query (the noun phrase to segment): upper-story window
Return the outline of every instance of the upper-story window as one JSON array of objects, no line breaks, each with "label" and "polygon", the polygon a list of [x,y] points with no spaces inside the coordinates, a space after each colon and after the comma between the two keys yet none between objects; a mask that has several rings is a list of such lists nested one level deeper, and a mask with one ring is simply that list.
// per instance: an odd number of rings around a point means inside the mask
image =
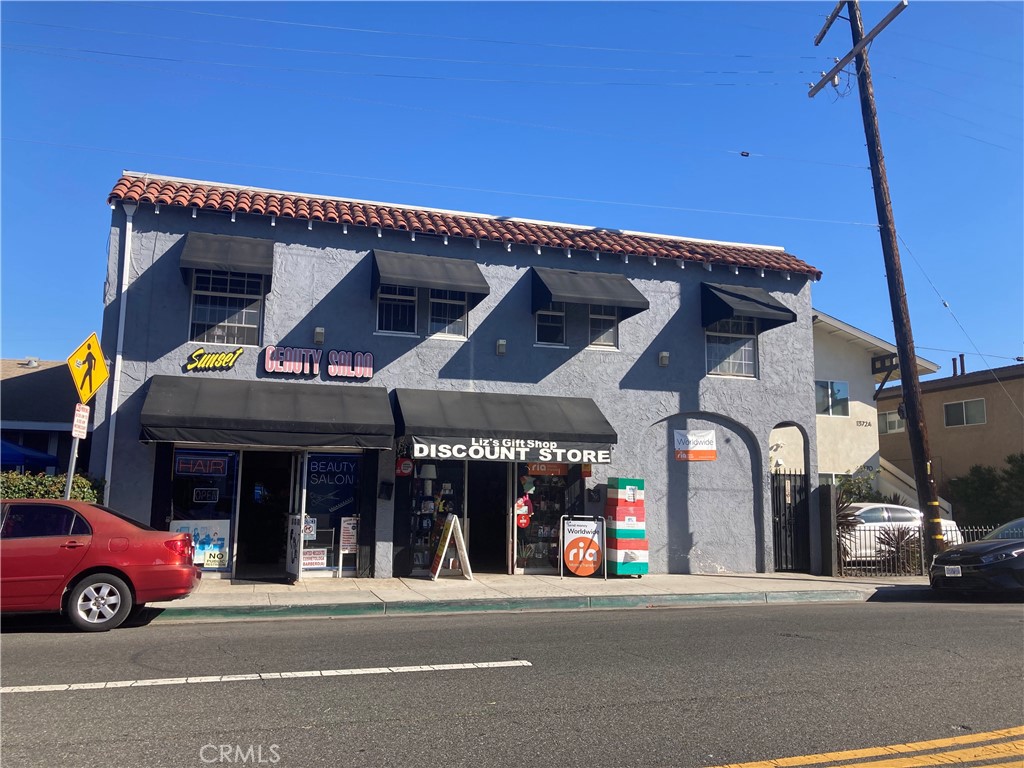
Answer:
[{"label": "upper-story window", "polygon": [[417,299],[415,287],[383,284],[379,287],[377,313],[377,330],[382,332],[412,334],[416,333]]},{"label": "upper-story window", "polygon": [[984,399],[973,399],[964,401],[945,403],[944,407],[945,427],[986,424],[986,408]]},{"label": "upper-story window", "polygon": [[561,302],[551,302],[536,312],[536,342],[540,344],[565,345],[565,304]]},{"label": "upper-story window", "polygon": [[894,411],[884,412],[878,414],[878,429],[880,435],[902,432],[905,432],[905,424],[904,420],[900,418],[898,412]]},{"label": "upper-story window", "polygon": [[849,386],[847,382],[841,381],[815,381],[815,390],[816,412],[819,415],[842,416],[849,416]]},{"label": "upper-story window", "polygon": [[600,305],[591,304],[589,314],[590,346],[617,348],[618,344],[618,306]]},{"label": "upper-story window", "polygon": [[430,289],[429,312],[429,333],[438,334],[467,338],[468,334],[467,299],[465,292],[448,290]]},{"label": "upper-story window", "polygon": [[202,269],[193,269],[190,341],[248,346],[259,346],[261,339],[265,275],[258,274]]},{"label": "upper-story window", "polygon": [[706,353],[708,373],[713,375],[736,376],[755,378],[757,374],[757,321],[753,318],[737,316],[731,318],[720,320],[706,327]]}]

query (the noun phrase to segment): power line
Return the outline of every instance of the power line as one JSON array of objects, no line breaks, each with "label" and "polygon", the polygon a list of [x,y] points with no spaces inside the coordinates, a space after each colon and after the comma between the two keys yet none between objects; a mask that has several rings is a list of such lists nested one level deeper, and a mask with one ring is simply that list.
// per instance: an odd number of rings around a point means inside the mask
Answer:
[{"label": "power line", "polygon": [[998,376],[991,369],[995,367],[988,360],[986,355],[979,350],[971,335],[970,335],[948,303],[943,297],[926,271],[914,254],[902,236],[898,236],[900,241],[906,251],[912,258],[939,299],[943,307],[947,310],[954,321],[973,348],[976,354],[982,358],[989,367],[992,376],[998,384],[1015,410],[1024,417],[1024,412],[1017,405]]},{"label": "power line", "polygon": [[502,195],[525,198],[680,212],[727,215],[771,219],[877,228],[876,223],[822,219],[745,212],[695,208],[667,205],[530,193],[424,182],[349,174],[328,171],[237,162],[225,160],[199,158],[129,150],[125,149],[66,144],[39,140],[5,136],[2,140],[85,151],[92,151],[196,163],[325,176],[399,185],[405,185],[484,194]]},{"label": "power line", "polygon": [[[985,358],[992,358],[1012,360],[1017,361],[1019,357],[986,353],[968,352],[963,354],[980,355]],[[957,349],[939,348],[922,346],[916,345],[916,348],[924,350],[946,352],[960,355],[961,351]]]},{"label": "power line", "polygon": [[[3,19],[0,23],[125,36],[138,36],[154,39],[203,45],[228,46],[284,53],[294,53],[353,57],[386,60],[496,66],[551,69],[677,74],[695,74],[701,71],[637,67],[622,67],[525,61],[491,61],[483,59],[463,59],[416,56],[361,52],[259,45],[234,41],[210,40],[156,34],[147,32],[92,28]],[[765,74],[809,74],[803,71],[791,72],[782,72],[770,70],[754,70],[750,73]]]},{"label": "power line", "polygon": [[[332,91],[316,91],[288,86],[280,86],[265,82],[251,83],[241,80],[212,76],[205,73],[189,73],[190,78],[262,90],[272,89],[293,94],[306,94],[339,101],[348,101],[373,106],[436,114],[448,119],[459,118],[563,133],[632,143],[636,141],[635,137],[590,130],[581,130],[575,125],[568,127],[510,119],[490,114],[457,113],[451,110],[417,105],[405,102],[397,103],[342,94]],[[866,166],[794,157],[744,150],[729,150],[691,147],[686,148],[689,152],[709,154],[727,154],[747,159],[752,158],[862,170],[866,170]],[[26,49],[17,49],[22,52],[118,67],[179,77],[180,72],[128,63]],[[645,144],[669,147],[676,151],[680,150],[678,143],[646,138]]]},{"label": "power line", "polygon": [[377,35],[516,46],[521,46],[568,50],[579,50],[606,53],[631,53],[647,55],[716,57],[723,58],[752,58],[797,59],[813,61],[822,61],[820,56],[781,55],[724,54],[690,51],[666,51],[598,46],[589,46],[546,42],[507,40],[492,38],[478,38],[467,36],[443,35],[418,32],[402,32],[370,28],[340,26],[216,13],[204,11],[185,10],[175,7],[161,7],[151,6],[144,3],[126,3],[122,4],[153,10],[210,17],[296,27]]},{"label": "power line", "polygon": [[[279,72],[371,78],[418,80],[445,82],[465,82],[491,84],[575,87],[709,87],[756,87],[789,85],[781,82],[749,83],[657,82],[598,81],[552,81],[471,77],[440,75],[388,73],[296,67],[282,67],[269,65],[211,61],[178,57],[126,53],[104,50],[62,46],[4,43],[2,47],[11,50],[34,52],[55,51],[78,53],[209,67],[250,70],[266,70]],[[705,71],[692,74],[779,74],[774,72]]]}]

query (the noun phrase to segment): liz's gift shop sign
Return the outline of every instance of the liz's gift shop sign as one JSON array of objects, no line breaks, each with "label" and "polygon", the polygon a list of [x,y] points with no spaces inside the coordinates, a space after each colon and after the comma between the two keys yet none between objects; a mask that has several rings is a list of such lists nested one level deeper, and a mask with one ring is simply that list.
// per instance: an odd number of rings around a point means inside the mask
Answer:
[{"label": "liz's gift shop sign", "polygon": [[412,437],[412,455],[413,459],[461,459],[512,462],[527,462],[581,464],[609,464],[612,459],[611,445],[508,438],[456,438]]},{"label": "liz's gift shop sign", "polygon": [[680,461],[713,461],[717,459],[716,439],[715,430],[694,430],[688,431],[674,430],[674,438],[675,460]]}]

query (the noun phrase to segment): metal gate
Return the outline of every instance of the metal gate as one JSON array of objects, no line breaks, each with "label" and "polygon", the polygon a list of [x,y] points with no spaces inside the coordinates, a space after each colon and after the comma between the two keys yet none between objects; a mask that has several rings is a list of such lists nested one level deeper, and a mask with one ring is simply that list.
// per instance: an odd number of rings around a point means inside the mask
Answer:
[{"label": "metal gate", "polygon": [[775,571],[810,572],[810,550],[808,492],[808,484],[806,475],[796,472],[772,472],[771,479],[773,526],[774,561]]}]

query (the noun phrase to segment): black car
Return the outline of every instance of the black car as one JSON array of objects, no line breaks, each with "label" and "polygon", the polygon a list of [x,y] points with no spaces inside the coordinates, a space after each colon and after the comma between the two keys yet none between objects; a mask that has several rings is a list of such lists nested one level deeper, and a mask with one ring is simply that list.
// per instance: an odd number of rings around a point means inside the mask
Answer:
[{"label": "black car", "polygon": [[1019,518],[1003,525],[979,540],[954,546],[935,556],[930,569],[930,582],[933,589],[971,591],[975,590],[1024,592],[1024,518]]}]

